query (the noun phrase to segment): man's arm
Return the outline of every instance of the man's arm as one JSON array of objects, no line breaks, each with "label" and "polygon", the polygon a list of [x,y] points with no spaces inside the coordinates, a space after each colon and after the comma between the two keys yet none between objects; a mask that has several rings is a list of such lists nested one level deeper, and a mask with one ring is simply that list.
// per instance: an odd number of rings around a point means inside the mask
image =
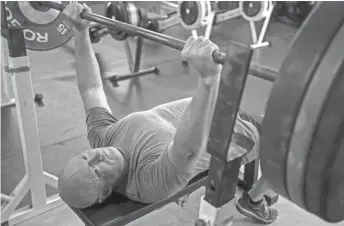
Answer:
[{"label": "man's arm", "polygon": [[193,98],[183,115],[178,127],[173,141],[168,148],[169,158],[176,168],[186,173],[191,173],[194,171],[197,160],[201,152],[206,148],[208,136],[211,124],[218,88],[218,79],[210,84],[201,79],[200,80]]},{"label": "man's arm", "polygon": [[109,107],[103,87],[98,63],[93,50],[88,31],[90,22],[81,18],[80,15],[82,11],[86,11],[91,12],[91,9],[85,4],[82,5],[76,2],[71,2],[73,3],[68,4],[63,12],[67,19],[73,26],[75,34],[75,46],[76,68],[78,86],[84,105],[85,111],[95,107],[102,107],[106,109],[111,113],[110,107]]},{"label": "man's arm", "polygon": [[[167,150],[171,161],[177,169],[184,173],[192,173],[202,150],[206,147],[217,95],[221,69],[220,65],[215,65],[212,59],[212,52],[217,48],[214,44],[207,40],[202,40],[197,43],[198,39],[193,41],[194,45],[189,43],[190,47],[185,51],[191,51],[188,62],[200,73],[200,76],[198,86],[190,104],[185,111],[177,129],[173,142],[169,146]],[[199,53],[196,51],[202,51]]]},{"label": "man's arm", "polygon": [[103,89],[100,73],[99,66],[94,53],[91,43],[88,30],[80,31],[82,32],[75,31],[75,46],[76,68],[78,86],[84,105],[85,111],[95,107],[102,107],[106,109],[110,112],[112,112],[108,104],[105,93]]}]

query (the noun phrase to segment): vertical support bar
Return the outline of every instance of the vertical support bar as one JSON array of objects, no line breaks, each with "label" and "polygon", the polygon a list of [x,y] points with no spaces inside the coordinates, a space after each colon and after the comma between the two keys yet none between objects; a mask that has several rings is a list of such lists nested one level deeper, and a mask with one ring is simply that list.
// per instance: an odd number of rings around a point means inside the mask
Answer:
[{"label": "vertical support bar", "polygon": [[253,21],[249,21],[250,28],[252,37],[252,40],[254,44],[257,44],[257,33],[255,23]]},{"label": "vertical support bar", "polygon": [[130,72],[134,72],[134,63],[130,47],[129,43],[129,39],[127,39],[126,41],[125,39],[124,46],[127,58],[129,68]]},{"label": "vertical support bar", "polygon": [[212,11],[208,17],[207,20],[207,25],[206,25],[204,37],[207,39],[210,39],[211,34],[213,25],[214,23],[215,16],[216,12],[214,11]]},{"label": "vertical support bar", "polygon": [[244,166],[244,182],[245,182],[247,187],[245,189],[249,190],[250,189],[251,189],[254,184],[258,179],[259,165],[259,159],[257,159],[249,163]]},{"label": "vertical support bar", "polygon": [[8,74],[5,70],[8,66],[8,55],[5,50],[6,49],[2,49],[1,66],[1,107],[9,105],[11,103],[15,104],[14,103],[14,98],[13,91],[9,75]]},{"label": "vertical support bar", "polygon": [[[129,67],[132,73],[133,72],[138,72],[140,69],[142,52],[143,44],[143,38],[141,37],[137,37],[136,51],[135,56],[135,60],[133,61],[131,52],[129,42],[126,42],[125,45],[125,50],[126,50]],[[128,102],[132,94],[132,92],[134,85],[136,86],[138,93],[142,92],[142,90],[139,81],[140,83],[139,78],[134,78],[129,81],[129,84],[127,89],[128,91],[125,98],[124,97],[125,102]],[[141,96],[140,96],[141,98],[143,97]]]},{"label": "vertical support bar", "polygon": [[[129,69],[132,74],[134,71],[134,63],[132,54],[129,42],[129,39],[128,39],[126,40],[125,41],[124,46],[127,58],[128,64]],[[131,96],[133,90],[134,84],[130,81],[128,85],[126,94],[124,98],[124,103],[128,103]]]},{"label": "vertical support bar", "polygon": [[29,185],[31,189],[32,204],[34,208],[38,208],[46,204],[46,193],[43,172],[42,160],[37,123],[34,101],[32,97],[34,96],[33,91],[32,82],[29,63],[26,51],[25,40],[22,29],[16,28],[12,28],[8,30],[7,40],[8,44],[9,59],[8,57],[10,74],[12,78],[13,89],[16,102],[16,106],[23,153],[26,172],[29,178]]},{"label": "vertical support bar", "polygon": [[272,13],[275,5],[275,4],[271,2],[273,1],[268,1],[269,7],[267,15],[264,20],[262,28],[260,32],[260,33],[257,43],[262,43],[265,36],[266,31],[269,24]]},{"label": "vertical support bar", "polygon": [[[144,39],[141,37],[137,37],[136,51],[135,55],[134,72],[139,72],[140,70],[142,55],[143,43]],[[139,101],[139,105],[141,109],[144,108],[145,104],[144,103],[144,97],[142,94],[142,89],[141,82],[139,78],[140,77],[133,78],[135,79],[130,80],[130,83],[134,83],[135,86],[137,91],[136,94],[137,94],[137,98]]]},{"label": "vertical support bar", "polygon": [[194,38],[197,38],[198,36],[197,30],[191,30],[191,33]]},{"label": "vertical support bar", "polygon": [[[2,69],[1,72],[1,106],[3,106],[9,103],[13,97],[13,91],[11,90],[10,83],[8,75],[5,71],[5,67],[8,67],[8,59],[6,54],[4,50],[4,48],[2,48],[2,53],[1,64]],[[5,6],[5,2],[1,2],[1,32],[7,36],[8,26],[7,22]],[[3,41],[2,43],[2,47],[4,46]]]},{"label": "vertical support bar", "polygon": [[1,15],[0,13],[1,17],[1,29],[4,29],[7,34],[8,27],[7,18],[7,16],[5,2],[1,2]]},{"label": "vertical support bar", "polygon": [[134,72],[138,72],[140,70],[141,60],[142,52],[143,42],[143,38],[141,37],[137,37],[136,51],[135,55]]},{"label": "vertical support bar", "polygon": [[233,198],[233,195],[228,192],[233,186],[233,177],[236,178],[235,182],[237,182],[241,159],[240,157],[230,162],[227,162],[228,156],[228,152],[232,137],[234,127],[238,110],[240,105],[241,99],[248,74],[249,67],[252,55],[252,51],[249,47],[234,43],[230,43],[227,50],[225,63],[222,70],[217,99],[216,101],[214,113],[207,146],[207,151],[212,155],[210,163],[205,199],[207,201],[215,207],[219,207],[226,203]]}]

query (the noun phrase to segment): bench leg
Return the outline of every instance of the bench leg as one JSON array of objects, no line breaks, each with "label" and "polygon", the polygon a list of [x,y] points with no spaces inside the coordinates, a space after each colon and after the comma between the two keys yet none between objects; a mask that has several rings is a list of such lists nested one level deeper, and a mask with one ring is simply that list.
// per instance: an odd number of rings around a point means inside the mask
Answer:
[{"label": "bench leg", "polygon": [[246,190],[249,190],[254,184],[258,179],[259,165],[259,159],[257,159],[245,165],[244,172],[244,182],[245,182],[247,187]]},{"label": "bench leg", "polygon": [[247,163],[244,167],[244,176],[243,180],[239,180],[238,183],[239,186],[246,191],[250,190],[254,184],[258,179],[259,164],[259,160],[257,159],[249,163]]},{"label": "bench leg", "polygon": [[[244,184],[241,184],[242,187],[247,191],[251,189],[254,184],[258,181],[259,163],[259,159],[257,159],[245,165],[244,172]],[[275,204],[278,200],[279,195],[273,192],[269,192],[263,196],[265,197],[265,198],[269,206]]]}]

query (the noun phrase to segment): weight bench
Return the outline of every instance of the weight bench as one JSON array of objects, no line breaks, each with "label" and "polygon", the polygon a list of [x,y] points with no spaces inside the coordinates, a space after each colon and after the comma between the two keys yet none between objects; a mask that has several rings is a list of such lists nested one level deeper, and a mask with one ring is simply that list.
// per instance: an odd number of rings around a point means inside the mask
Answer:
[{"label": "weight bench", "polygon": [[[144,204],[132,201],[118,193],[114,192],[104,203],[84,209],[71,208],[76,214],[85,224],[87,226],[118,226],[125,225],[164,206],[169,203],[173,202],[186,195],[190,194],[206,184],[208,171],[204,171],[193,178],[185,188],[170,198],[150,204]],[[239,179],[239,186],[246,190],[249,189],[258,178],[258,171],[259,159],[245,165],[243,179]]]}]

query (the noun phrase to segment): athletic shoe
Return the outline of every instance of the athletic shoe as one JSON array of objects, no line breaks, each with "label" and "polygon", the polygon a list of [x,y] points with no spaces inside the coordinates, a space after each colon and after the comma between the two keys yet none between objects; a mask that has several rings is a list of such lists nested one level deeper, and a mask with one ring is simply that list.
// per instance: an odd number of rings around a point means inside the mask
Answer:
[{"label": "athletic shoe", "polygon": [[278,214],[277,210],[270,207],[268,205],[265,199],[264,198],[260,201],[256,203],[253,203],[250,198],[247,192],[245,192],[242,196],[242,197],[237,200],[236,204],[236,208],[239,212],[247,217],[251,217],[262,223],[267,224],[269,224],[273,222],[277,219]]}]

